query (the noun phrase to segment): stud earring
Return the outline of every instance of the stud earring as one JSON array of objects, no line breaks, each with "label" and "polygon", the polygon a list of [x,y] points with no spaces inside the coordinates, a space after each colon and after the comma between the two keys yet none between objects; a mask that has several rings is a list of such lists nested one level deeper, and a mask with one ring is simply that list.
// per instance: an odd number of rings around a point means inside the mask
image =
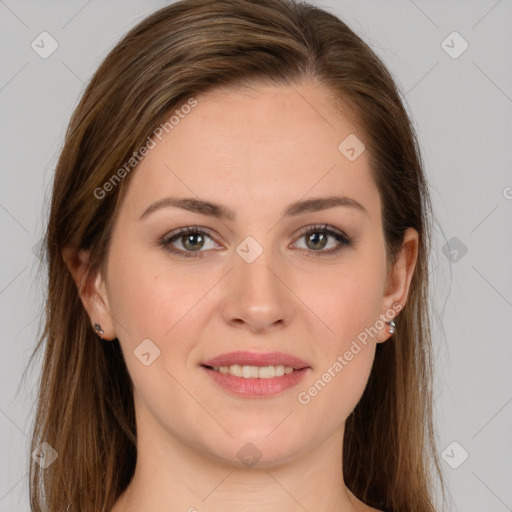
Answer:
[{"label": "stud earring", "polygon": [[388,332],[392,335],[396,332],[396,325],[394,321],[392,320],[386,322],[389,326]]},{"label": "stud earring", "polygon": [[104,330],[101,327],[99,323],[95,323],[94,326],[94,328],[97,332],[100,338],[103,339]]}]

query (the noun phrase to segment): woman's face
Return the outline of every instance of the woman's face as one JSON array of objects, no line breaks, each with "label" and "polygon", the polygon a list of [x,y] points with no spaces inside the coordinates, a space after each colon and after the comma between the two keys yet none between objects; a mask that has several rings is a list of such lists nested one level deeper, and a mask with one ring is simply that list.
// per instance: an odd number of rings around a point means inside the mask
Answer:
[{"label": "woman's face", "polygon": [[[376,344],[389,338],[386,324],[398,299],[404,301],[409,277],[403,271],[394,283],[386,282],[386,263],[379,194],[370,172],[367,153],[356,138],[360,134],[341,117],[324,90],[311,83],[300,86],[258,87],[243,93],[222,89],[195,97],[198,104],[158,141],[135,170],[115,222],[101,289],[109,314],[97,312],[106,336],[118,336],[134,387],[139,437],[184,447],[200,455],[240,465],[259,459],[259,466],[289,460],[316,447],[333,436],[342,436],[344,423],[362,395],[371,370]],[[271,360],[251,360],[249,356],[278,352],[304,361],[295,365],[280,356],[273,362],[297,368],[290,374],[255,380],[254,368],[241,369],[250,380],[204,367],[206,361],[236,351],[246,351],[246,366],[268,366]],[[168,198],[189,199],[189,209],[160,203],[160,207],[149,207]],[[309,201],[337,196],[350,199],[335,205]],[[200,233],[175,236],[180,229],[196,225]],[[219,206],[191,208],[206,202]],[[238,357],[222,362],[236,364]],[[219,215],[229,209],[231,216]]]}]

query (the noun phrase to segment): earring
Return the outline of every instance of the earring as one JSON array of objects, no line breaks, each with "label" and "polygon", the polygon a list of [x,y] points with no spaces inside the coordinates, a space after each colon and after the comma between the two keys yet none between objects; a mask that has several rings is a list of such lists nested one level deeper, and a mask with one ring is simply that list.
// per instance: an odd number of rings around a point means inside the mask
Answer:
[{"label": "earring", "polygon": [[394,321],[392,320],[386,322],[389,326],[388,332],[392,335],[396,332],[396,325]]},{"label": "earring", "polygon": [[99,323],[95,323],[94,325],[94,329],[97,331],[100,338],[103,339],[102,337],[104,333],[104,331],[101,327]]}]

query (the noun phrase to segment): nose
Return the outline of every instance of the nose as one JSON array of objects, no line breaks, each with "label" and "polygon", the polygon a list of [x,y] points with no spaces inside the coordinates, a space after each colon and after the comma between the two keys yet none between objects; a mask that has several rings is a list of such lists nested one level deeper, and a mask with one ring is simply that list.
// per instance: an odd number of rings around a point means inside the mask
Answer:
[{"label": "nose", "polygon": [[276,265],[276,261],[270,257],[270,251],[265,251],[254,261],[249,263],[237,255],[234,255],[235,262],[234,267],[227,277],[228,281],[222,311],[224,321],[233,326],[246,329],[253,333],[263,333],[282,329],[291,322],[294,310],[293,302],[295,297],[286,284],[287,280],[284,270]]}]

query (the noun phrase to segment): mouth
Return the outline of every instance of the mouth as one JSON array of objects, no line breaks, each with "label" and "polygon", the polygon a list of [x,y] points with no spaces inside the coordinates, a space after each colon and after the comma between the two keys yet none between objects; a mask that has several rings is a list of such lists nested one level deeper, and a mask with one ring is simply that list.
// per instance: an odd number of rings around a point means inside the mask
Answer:
[{"label": "mouth", "polygon": [[263,379],[269,379],[291,374],[293,372],[299,370],[289,366],[280,365],[260,366],[252,366],[235,364],[228,366],[219,366],[215,367],[203,365],[206,368],[224,374],[247,379],[252,379],[256,378]]},{"label": "mouth", "polygon": [[311,368],[305,361],[290,355],[276,352],[269,353],[243,352],[238,351],[222,355],[204,362],[200,365],[217,385],[224,390],[237,396],[250,397],[262,397],[275,395],[298,384]]},{"label": "mouth", "polygon": [[[274,352],[262,353],[247,351],[235,351],[220,355],[202,362],[201,365],[225,373],[230,373],[235,376],[245,376],[243,372],[252,378],[258,378],[259,372],[256,376],[255,369],[266,368],[262,373],[261,378],[269,378],[264,376],[269,374],[268,368],[272,367],[277,370],[277,373],[283,375],[295,370],[299,370],[310,366],[307,362],[297,357],[281,352]],[[242,372],[240,375],[240,367]]]}]

